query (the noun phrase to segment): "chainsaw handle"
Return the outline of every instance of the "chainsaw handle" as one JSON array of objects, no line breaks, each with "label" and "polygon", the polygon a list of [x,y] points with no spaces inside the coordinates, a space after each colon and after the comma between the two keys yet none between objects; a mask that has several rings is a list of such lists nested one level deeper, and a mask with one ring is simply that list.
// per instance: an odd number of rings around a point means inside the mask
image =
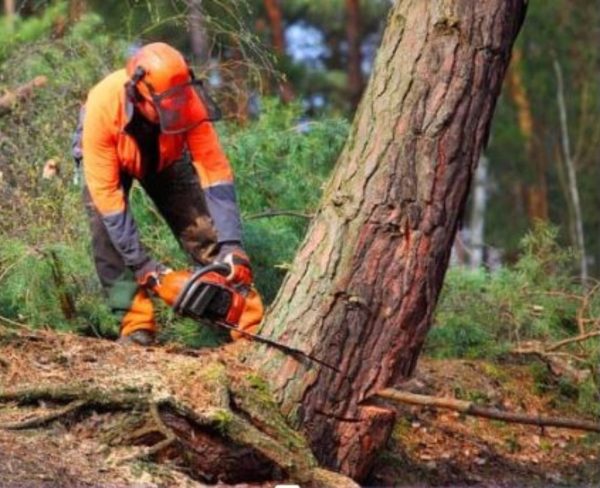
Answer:
[{"label": "chainsaw handle", "polygon": [[226,277],[232,272],[232,268],[230,264],[223,262],[216,262],[211,264],[210,264],[196,270],[193,274],[191,279],[195,279],[209,272],[216,272]]},{"label": "chainsaw handle", "polygon": [[175,311],[179,312],[182,302],[187,295],[189,290],[193,287],[195,287],[200,277],[211,272],[215,272],[225,277],[229,275],[232,271],[230,264],[218,262],[219,263],[213,263],[196,270],[186,282],[182,289],[179,292],[172,306]]}]

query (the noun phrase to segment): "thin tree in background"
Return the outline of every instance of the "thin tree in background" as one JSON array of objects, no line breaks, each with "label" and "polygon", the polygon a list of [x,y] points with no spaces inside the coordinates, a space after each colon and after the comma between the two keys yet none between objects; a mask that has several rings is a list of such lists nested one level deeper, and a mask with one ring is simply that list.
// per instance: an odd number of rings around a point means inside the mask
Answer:
[{"label": "thin tree in background", "polygon": [[303,427],[320,462],[360,480],[367,473],[377,452],[386,442],[393,426],[394,412],[373,403],[378,390],[401,383],[413,373],[424,342],[443,281],[456,231],[464,210],[470,184],[482,149],[487,141],[492,115],[510,57],[511,47],[523,21],[527,4],[526,0],[457,0],[442,4],[417,0],[398,0],[392,8],[372,76],[364,94],[346,144],[322,198],[322,202],[261,332],[303,350],[331,364],[330,368],[313,363],[301,363],[274,350],[258,349],[253,360],[268,378],[284,412],[292,422]]},{"label": "thin tree in background", "polygon": [[87,5],[86,0],[69,0],[69,24],[72,25],[80,20],[85,13],[87,9]]},{"label": "thin tree in background", "polygon": [[572,154],[568,126],[566,107],[564,93],[564,86],[562,70],[559,62],[555,59],[553,63],[557,81],[557,100],[559,112],[561,132],[561,144],[564,162],[567,170],[568,185],[573,216],[573,224],[575,241],[581,255],[580,260],[580,277],[584,286],[588,280],[587,256],[586,255],[582,214],[577,180],[575,162]]},{"label": "thin tree in background", "polygon": [[[286,48],[283,17],[281,6],[278,0],[264,0],[264,7],[268,17],[271,34],[273,49],[277,56],[282,60],[286,55]],[[285,103],[289,102],[295,98],[294,90],[288,79],[282,79],[279,84],[281,98]]]},{"label": "thin tree in background", "polygon": [[523,50],[517,46],[513,51],[507,75],[507,84],[508,92],[516,108],[518,126],[525,145],[525,154],[529,163],[533,165],[534,183],[525,184],[524,193],[528,216],[531,223],[539,220],[548,221],[549,217],[546,158],[543,150],[540,146],[538,137],[536,133],[535,123],[529,95],[523,77]]},{"label": "thin tree in background", "polygon": [[9,31],[11,31],[14,29],[15,11],[15,0],[4,0],[4,6],[5,20],[7,24]]},{"label": "thin tree in background", "polygon": [[198,64],[205,65],[209,62],[210,53],[208,36],[204,24],[201,8],[202,0],[190,0],[189,3],[188,18],[188,22],[190,34],[190,45],[194,60]]},{"label": "thin tree in background", "polygon": [[361,66],[362,62],[361,45],[361,33],[360,4],[360,0],[346,0],[346,31],[348,47],[348,66],[347,70],[348,76],[348,90],[353,109],[356,108],[360,100],[364,86],[364,81]]},{"label": "thin tree in background", "polygon": [[485,231],[485,216],[489,191],[488,172],[489,159],[482,154],[476,171],[473,192],[473,201],[469,226],[470,234],[470,250],[469,263],[472,268],[478,268],[484,265]]}]

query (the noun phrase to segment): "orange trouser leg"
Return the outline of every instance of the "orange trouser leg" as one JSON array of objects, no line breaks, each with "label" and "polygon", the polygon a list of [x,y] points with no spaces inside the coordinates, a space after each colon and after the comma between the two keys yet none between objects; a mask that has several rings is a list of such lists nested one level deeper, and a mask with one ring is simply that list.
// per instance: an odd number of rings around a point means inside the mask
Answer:
[{"label": "orange trouser leg", "polygon": [[[245,305],[238,327],[246,332],[255,333],[264,315],[264,308],[261,297],[254,287],[251,287],[246,296],[246,300]],[[241,334],[231,330],[231,337],[234,341],[245,337]]]},{"label": "orange trouser leg", "polygon": [[152,301],[144,289],[139,289],[135,295],[129,309],[125,314],[121,322],[121,336],[126,336],[138,330],[146,330],[155,333],[157,329],[156,323],[154,319],[154,313]]}]

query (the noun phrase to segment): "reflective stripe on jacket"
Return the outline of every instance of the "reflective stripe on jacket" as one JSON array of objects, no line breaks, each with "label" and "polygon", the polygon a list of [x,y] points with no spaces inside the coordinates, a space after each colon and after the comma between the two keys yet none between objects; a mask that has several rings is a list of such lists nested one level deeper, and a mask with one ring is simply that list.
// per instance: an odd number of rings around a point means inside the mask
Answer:
[{"label": "reflective stripe on jacket", "polygon": [[[125,70],[118,70],[99,82],[89,93],[85,107],[82,136],[83,167],[85,183],[89,190],[92,202],[102,216],[113,243],[122,255],[126,265],[134,267],[141,265],[148,259],[140,243],[136,227],[127,206],[127,197],[120,177],[124,173],[138,179],[143,179],[145,170],[138,146],[133,137],[126,131],[133,114],[133,105],[126,96],[125,85],[128,80]],[[219,242],[232,241],[241,241],[241,227],[239,211],[236,201],[232,170],[218,140],[217,134],[210,122],[204,122],[190,131],[180,134],[159,134],[159,157],[157,173],[183,157],[185,151],[189,150],[204,193],[207,205],[217,231]]]}]

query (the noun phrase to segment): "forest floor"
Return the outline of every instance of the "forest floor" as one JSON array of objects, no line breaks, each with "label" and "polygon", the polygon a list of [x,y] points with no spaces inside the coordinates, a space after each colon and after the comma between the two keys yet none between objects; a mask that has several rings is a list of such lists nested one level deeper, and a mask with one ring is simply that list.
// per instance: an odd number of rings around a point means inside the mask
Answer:
[{"label": "forest floor", "polygon": [[[457,412],[419,407],[403,406],[387,450],[380,457],[369,480],[369,485],[419,487],[437,486],[524,487],[600,487],[600,434],[567,429],[549,428],[509,423],[463,415]],[[542,377],[547,382],[541,382],[539,364],[500,364],[476,360],[436,360],[424,358],[420,361],[415,377],[410,383],[412,392],[437,396],[454,397],[507,411],[547,416],[595,420],[578,410],[574,391],[560,385],[557,379],[553,386],[551,376]]]},{"label": "forest floor", "polygon": [[[600,435],[571,430],[518,425],[466,416],[457,413],[420,407],[404,406],[387,449],[378,459],[366,486],[468,486],[497,487],[600,486]],[[40,427],[21,430],[0,430],[0,487],[160,486],[205,487],[168,462],[158,463],[137,460],[122,462],[124,453],[113,447],[115,427],[125,421],[126,413],[94,411],[85,415],[61,417]],[[563,388],[547,388],[541,393],[539,381],[530,365],[498,364],[481,361],[423,359],[414,378],[410,383],[411,392],[440,396],[451,396],[506,410],[553,416],[586,418],[576,407],[576,400],[567,397]],[[84,374],[76,370],[75,364],[86,364],[88,370],[97,364],[93,353],[114,354],[125,362],[127,354],[113,351],[106,342],[72,338],[63,340],[62,345],[73,344],[74,351],[50,351],[41,347],[39,356],[31,353],[41,346],[37,339],[12,345],[10,341],[0,341],[0,378],[5,385],[11,385],[11,379],[36,374],[46,380],[55,374],[53,362],[67,362],[74,379]],[[55,411],[56,405],[42,403],[25,407],[6,402],[0,405],[0,423],[17,421]],[[82,353],[82,341],[89,341],[90,348],[82,363],[70,362],[73,355]],[[240,486],[276,486],[268,484]],[[141,349],[133,355],[143,354]],[[162,461],[155,456],[152,461]]]}]

